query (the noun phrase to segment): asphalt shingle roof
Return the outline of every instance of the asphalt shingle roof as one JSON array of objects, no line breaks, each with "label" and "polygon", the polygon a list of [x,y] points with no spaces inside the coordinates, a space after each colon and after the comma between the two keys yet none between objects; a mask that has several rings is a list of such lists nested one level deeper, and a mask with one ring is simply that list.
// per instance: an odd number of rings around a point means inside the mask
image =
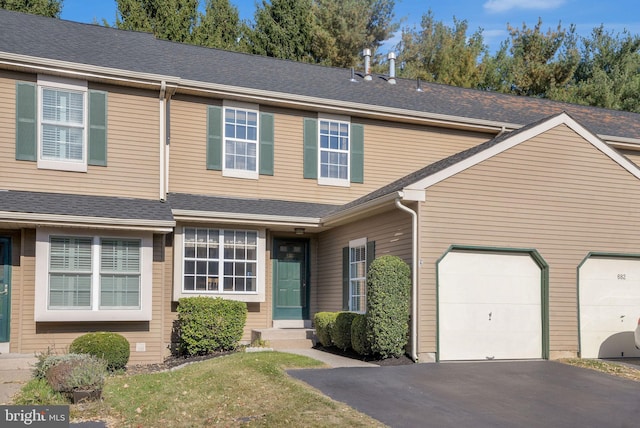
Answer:
[{"label": "asphalt shingle roof", "polygon": [[416,81],[397,78],[397,85],[391,85],[377,75],[370,83],[358,78],[358,83],[350,82],[350,70],[301,63],[158,40],[149,34],[116,29],[0,10],[0,52],[11,53],[131,71],[171,76],[203,83],[213,83],[322,99],[337,103],[346,102],[496,122],[521,126],[564,111],[597,134],[640,140],[640,114],[562,103],[541,99],[515,96],[422,82],[423,93],[416,91]]},{"label": "asphalt shingle roof", "polygon": [[266,215],[309,218],[319,218],[336,210],[341,207],[336,205],[265,199],[249,199],[198,195],[175,193],[170,193],[167,198],[167,202],[171,205],[172,209],[179,210],[209,212],[238,213],[254,215]]},{"label": "asphalt shingle roof", "polygon": [[0,194],[0,211],[25,213],[59,215],[106,218],[132,220],[173,221],[170,205],[157,200],[153,200],[113,197],[23,191],[3,190]]}]

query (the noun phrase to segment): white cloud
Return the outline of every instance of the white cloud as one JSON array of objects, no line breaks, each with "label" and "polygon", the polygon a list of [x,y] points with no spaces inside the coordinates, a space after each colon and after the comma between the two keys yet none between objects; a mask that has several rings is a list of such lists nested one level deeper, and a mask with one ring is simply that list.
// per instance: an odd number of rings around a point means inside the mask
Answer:
[{"label": "white cloud", "polygon": [[558,8],[564,4],[567,0],[490,0],[484,3],[483,8],[490,13],[496,13],[505,12],[514,9],[537,10],[546,10]]}]

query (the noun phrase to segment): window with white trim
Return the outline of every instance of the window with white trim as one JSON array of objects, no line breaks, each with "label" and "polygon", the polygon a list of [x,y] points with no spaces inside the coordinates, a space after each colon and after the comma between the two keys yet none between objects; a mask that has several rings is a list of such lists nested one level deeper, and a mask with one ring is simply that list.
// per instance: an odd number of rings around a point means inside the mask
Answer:
[{"label": "window with white trim", "polygon": [[349,245],[349,310],[354,312],[363,313],[366,311],[366,281],[367,259],[367,243],[366,238],[351,241]]},{"label": "window with white trim", "polygon": [[151,320],[153,236],[149,231],[138,234],[128,232],[119,233],[112,231],[104,231],[99,235],[80,235],[70,230],[39,228],[36,234],[36,293],[35,316],[36,321],[136,321]]},{"label": "window with white trim", "polygon": [[200,228],[192,228],[186,227],[183,231],[183,292],[210,293],[231,293],[235,294],[254,293],[258,292],[258,235],[257,231],[243,230]]},{"label": "window with white trim", "polygon": [[236,176],[250,178],[257,178],[258,172],[258,152],[259,148],[258,139],[258,111],[233,107],[224,107],[224,158],[224,172]]},{"label": "window with white trim", "polygon": [[349,122],[324,119],[319,119],[319,180],[327,182],[349,182],[349,161],[350,157],[349,128]]},{"label": "window with white trim", "polygon": [[38,167],[78,171],[86,171],[87,135],[87,86],[86,82],[48,77],[49,78],[39,78],[38,83],[39,97],[38,112]]}]

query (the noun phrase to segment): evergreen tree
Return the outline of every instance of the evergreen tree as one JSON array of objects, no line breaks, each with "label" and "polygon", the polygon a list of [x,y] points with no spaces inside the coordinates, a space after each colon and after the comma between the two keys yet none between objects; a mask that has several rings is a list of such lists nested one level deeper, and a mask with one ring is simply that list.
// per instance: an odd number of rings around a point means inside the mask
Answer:
[{"label": "evergreen tree", "polygon": [[46,16],[46,17],[59,18],[62,10],[62,4],[63,0],[0,0],[0,8],[8,10]]},{"label": "evergreen tree", "polygon": [[198,24],[193,32],[192,43],[199,45],[229,50],[237,50],[241,34],[241,25],[239,17],[238,9],[226,0],[207,0],[204,14],[199,12]]},{"label": "evergreen tree", "polygon": [[192,34],[197,24],[198,10],[199,0],[117,0],[117,15],[115,26],[120,29],[151,32],[157,37],[161,39],[190,43],[193,38]]}]

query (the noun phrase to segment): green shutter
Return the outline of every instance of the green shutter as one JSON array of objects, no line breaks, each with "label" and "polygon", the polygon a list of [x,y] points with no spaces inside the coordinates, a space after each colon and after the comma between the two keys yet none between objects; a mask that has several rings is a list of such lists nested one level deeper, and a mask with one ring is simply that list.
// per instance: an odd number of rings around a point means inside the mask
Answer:
[{"label": "green shutter", "polygon": [[23,160],[36,161],[37,143],[36,137],[37,117],[36,85],[31,83],[18,82],[16,86],[16,140],[15,155],[17,160]]},{"label": "green shutter", "polygon": [[318,175],[317,168],[318,170],[318,143],[317,120],[309,118],[304,118],[304,158],[303,162],[304,170],[303,177],[306,179],[317,179]]},{"label": "green shutter", "polygon": [[88,151],[88,165],[107,166],[107,93],[103,91],[97,91],[91,90],[89,93],[89,128]]},{"label": "green shutter", "polygon": [[274,175],[274,118],[273,114],[267,113],[260,113],[260,147],[259,154],[260,158],[259,167],[259,174],[266,175]]},{"label": "green shutter", "polygon": [[349,299],[350,295],[349,290],[349,281],[350,277],[349,272],[350,265],[349,260],[349,247],[344,247],[342,250],[342,281],[343,289],[342,298],[342,308],[345,312],[349,310]]},{"label": "green shutter", "polygon": [[351,164],[350,181],[354,183],[364,183],[364,126],[360,124],[351,124],[351,141],[350,160]]},{"label": "green shutter", "polygon": [[217,106],[209,106],[207,112],[207,141],[206,164],[207,169],[214,170],[222,170],[222,108]]},{"label": "green shutter", "polygon": [[371,264],[375,258],[375,241],[368,241],[366,247],[366,265],[367,273],[368,273]]}]

